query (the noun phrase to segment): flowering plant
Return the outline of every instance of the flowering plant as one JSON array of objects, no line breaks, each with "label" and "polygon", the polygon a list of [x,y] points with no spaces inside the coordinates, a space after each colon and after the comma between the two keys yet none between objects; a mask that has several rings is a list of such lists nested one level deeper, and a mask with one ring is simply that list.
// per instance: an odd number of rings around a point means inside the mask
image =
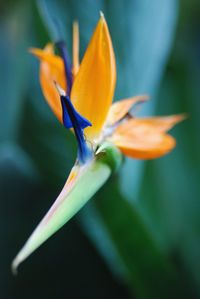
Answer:
[{"label": "flowering plant", "polygon": [[184,115],[176,115],[161,117],[135,118],[134,109],[147,100],[149,96],[141,95],[119,101],[112,104],[116,80],[116,70],[115,57],[109,31],[103,13],[100,18],[85,54],[79,67],[79,33],[78,24],[74,22],[73,33],[73,63],[71,67],[65,45],[63,41],[59,41],[55,44],[61,56],[54,54],[54,44],[48,44],[43,50],[34,48],[30,50],[40,61],[40,82],[44,96],[52,110],[58,119],[66,128],[71,130],[77,141],[78,148],[77,159],[64,187],[55,202],[14,260],[12,265],[14,272],[20,263],[62,226],[85,204],[105,182],[114,170],[120,166],[122,159],[122,154],[137,159],[149,159],[161,157],[171,151],[175,145],[175,139],[166,132],[183,119]]}]

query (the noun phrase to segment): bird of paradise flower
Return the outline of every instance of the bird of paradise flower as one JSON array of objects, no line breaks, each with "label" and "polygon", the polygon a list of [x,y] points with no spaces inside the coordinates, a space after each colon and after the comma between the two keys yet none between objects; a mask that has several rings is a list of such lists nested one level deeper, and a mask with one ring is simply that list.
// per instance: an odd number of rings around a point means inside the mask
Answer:
[{"label": "bird of paradise flower", "polygon": [[57,199],[25,244],[12,263],[12,268],[15,273],[19,264],[62,226],[87,202],[106,181],[114,170],[118,168],[121,163],[122,154],[137,159],[151,159],[160,157],[171,151],[175,146],[175,139],[167,133],[174,125],[184,119],[184,115],[176,115],[161,117],[135,118],[131,111],[137,105],[147,100],[149,96],[141,95],[119,101],[112,104],[116,80],[116,69],[115,58],[112,43],[106,21],[102,13],[84,56],[79,67],[79,33],[78,24],[74,22],[73,31],[73,63],[71,67],[64,42],[60,41],[56,43],[60,56],[54,54],[54,44],[48,43],[43,50],[34,48],[30,50],[40,61],[40,82],[44,96],[50,107],[58,119],[67,129],[71,129],[76,138],[78,146],[77,159],[64,187]]}]

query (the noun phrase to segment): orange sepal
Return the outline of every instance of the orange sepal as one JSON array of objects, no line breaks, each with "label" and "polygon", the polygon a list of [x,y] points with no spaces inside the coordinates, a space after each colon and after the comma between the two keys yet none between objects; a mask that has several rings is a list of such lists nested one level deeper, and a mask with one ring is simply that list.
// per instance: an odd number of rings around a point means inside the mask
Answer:
[{"label": "orange sepal", "polygon": [[77,21],[76,20],[73,24],[73,45],[72,52],[73,56],[72,54],[73,60],[73,77],[74,75],[74,78],[77,73],[79,69],[79,26]]},{"label": "orange sepal", "polygon": [[62,108],[59,95],[55,87],[54,81],[58,83],[66,91],[66,84],[64,67],[63,60],[58,56],[54,54],[54,46],[50,43],[45,46],[44,50],[33,48],[29,51],[36,56],[40,61],[40,82],[44,97],[48,103],[54,113],[60,122],[62,123]]},{"label": "orange sepal", "polygon": [[99,135],[107,116],[112,100],[114,92],[116,79],[116,69],[114,53],[110,36],[106,22],[103,16],[101,16],[91,40],[82,61],[78,72],[74,80],[71,93],[71,99],[77,111],[92,123],[92,127],[85,129],[84,133],[88,139],[92,140]]},{"label": "orange sepal", "polygon": [[107,122],[106,120],[107,125],[112,125],[124,117],[131,109],[134,105],[141,102],[141,103],[148,100],[150,98],[146,95],[140,95],[138,96],[137,96],[121,100],[114,103],[112,105],[110,108],[107,118]]},{"label": "orange sepal", "polygon": [[186,117],[182,115],[172,115],[174,116],[161,117],[137,119],[131,119],[124,123],[118,126],[110,140],[115,143],[124,154],[130,157],[138,159],[149,159],[158,158],[168,153],[175,147],[176,143],[175,139],[171,136],[165,133],[167,131],[173,127],[177,123],[183,120]]}]

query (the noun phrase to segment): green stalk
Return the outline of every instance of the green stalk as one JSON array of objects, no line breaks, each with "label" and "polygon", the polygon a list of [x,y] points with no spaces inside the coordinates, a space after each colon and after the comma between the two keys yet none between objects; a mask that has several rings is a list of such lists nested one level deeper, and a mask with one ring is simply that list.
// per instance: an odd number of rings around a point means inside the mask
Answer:
[{"label": "green stalk", "polygon": [[86,203],[101,187],[107,180],[111,174],[121,163],[121,155],[116,147],[108,143],[104,143],[99,149],[94,159],[83,166],[74,166],[74,168],[79,174],[70,190],[65,185],[62,191],[48,212],[36,228],[14,260],[12,264],[12,269],[13,273],[17,273],[17,269],[20,263],[23,261],[57,231],[75,215]]}]

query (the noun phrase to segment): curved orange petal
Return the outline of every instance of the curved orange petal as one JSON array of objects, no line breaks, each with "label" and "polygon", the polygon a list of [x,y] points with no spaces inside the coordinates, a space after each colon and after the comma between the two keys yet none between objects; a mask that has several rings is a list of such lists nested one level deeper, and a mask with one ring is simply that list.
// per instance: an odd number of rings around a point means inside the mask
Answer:
[{"label": "curved orange petal", "polygon": [[138,122],[142,121],[142,123],[146,125],[151,126],[160,132],[164,132],[168,131],[176,124],[184,120],[187,116],[184,114],[180,114],[178,115],[174,115],[159,117],[150,117],[139,119],[137,119]]},{"label": "curved orange petal", "polygon": [[112,104],[112,105],[110,108],[107,118],[107,125],[112,125],[121,119],[129,112],[133,105],[134,105],[138,103],[143,102],[149,99],[150,98],[146,95],[141,95],[137,96],[121,100]]},{"label": "curved orange petal", "polygon": [[109,139],[116,144],[123,153],[128,156],[133,158],[142,159],[151,159],[160,157],[166,154],[174,148],[176,143],[175,139],[171,136],[165,133],[167,131],[172,128],[172,126],[179,122],[185,118],[183,115],[175,115],[173,116],[161,117],[138,119],[131,119],[124,123],[118,126],[113,135]]},{"label": "curved orange petal", "polygon": [[62,108],[60,100],[60,97],[55,87],[54,81],[56,81],[65,91],[66,89],[66,84],[64,66],[62,59],[58,56],[54,54],[54,49],[53,45],[49,43],[50,44],[47,44],[43,50],[34,48],[30,49],[30,52],[40,59],[41,63],[40,64],[40,82],[43,93],[44,96],[49,105],[54,113],[61,123],[62,123]]},{"label": "curved orange petal", "polygon": [[72,48],[73,56],[72,54],[73,58],[73,72],[74,78],[77,73],[79,69],[79,26],[77,21],[76,20],[73,24],[73,50]]},{"label": "curved orange petal", "polygon": [[78,72],[74,80],[71,93],[71,99],[78,112],[85,117],[92,123],[92,127],[88,128],[84,131],[87,138],[91,140],[96,137],[97,137],[101,130],[107,116],[107,114],[111,104],[114,92],[116,79],[116,69],[114,53],[110,36],[106,22],[103,16],[101,16],[91,40],[82,61]]}]

